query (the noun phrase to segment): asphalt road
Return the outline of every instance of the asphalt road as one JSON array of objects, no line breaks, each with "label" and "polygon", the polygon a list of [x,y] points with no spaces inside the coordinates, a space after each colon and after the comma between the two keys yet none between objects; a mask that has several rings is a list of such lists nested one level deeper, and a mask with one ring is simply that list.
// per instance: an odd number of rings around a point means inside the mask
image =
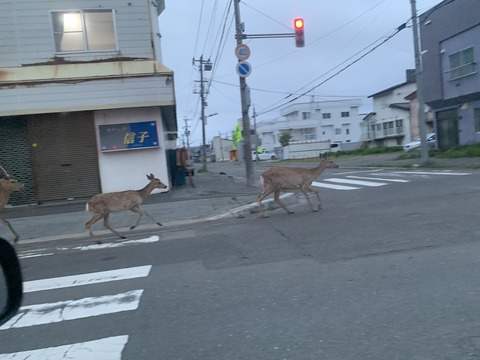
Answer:
[{"label": "asphalt road", "polygon": [[[148,267],[147,275],[116,281],[92,282],[101,275],[90,276],[85,285],[32,291],[26,294],[24,306],[49,303],[61,313],[59,322],[0,330],[0,351],[4,354],[82,343],[86,348],[99,339],[125,340],[121,359],[269,359],[315,360],[320,359],[379,359],[459,360],[480,358],[480,311],[478,305],[480,286],[477,274],[480,267],[480,172],[473,170],[461,176],[447,171],[417,171],[362,169],[340,169],[327,177],[386,184],[378,186],[359,186],[352,190],[320,189],[324,209],[312,214],[303,198],[289,205],[296,213],[288,216],[282,209],[270,210],[268,219],[260,219],[253,211],[242,216],[139,233],[135,242],[112,241],[99,247],[86,240],[63,240],[50,245],[32,244],[24,247],[20,254],[26,282],[37,280],[127,268],[132,277],[134,267]],[[132,302],[138,297],[133,309],[92,316],[101,296],[127,294],[120,299],[107,299],[108,308]],[[78,304],[74,312],[85,315],[68,320],[66,301],[96,298],[83,309]],[[98,359],[112,359],[113,349],[104,345]]]}]

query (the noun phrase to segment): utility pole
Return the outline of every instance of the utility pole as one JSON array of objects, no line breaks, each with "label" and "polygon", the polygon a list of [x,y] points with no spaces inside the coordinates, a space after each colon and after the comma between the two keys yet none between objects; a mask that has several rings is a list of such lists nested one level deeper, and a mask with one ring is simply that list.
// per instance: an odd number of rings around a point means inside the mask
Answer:
[{"label": "utility pole", "polygon": [[188,119],[186,118],[184,118],[185,126],[184,125],[185,130],[184,133],[186,138],[187,146],[188,150],[190,151],[189,137],[190,133],[189,127],[188,124]]},{"label": "utility pole", "polygon": [[200,63],[199,67],[200,73],[200,87],[201,109],[202,135],[202,172],[207,172],[206,155],[206,134],[205,130],[206,121],[205,112],[205,108],[207,105],[205,99],[204,73],[203,75],[204,71],[209,71],[213,68],[210,60],[204,60],[202,55],[199,60],[193,59],[193,63],[198,62]]},{"label": "utility pole", "polygon": [[256,115],[255,106],[253,106],[253,113],[254,125],[255,143],[255,148],[256,160],[259,161],[258,151],[259,143],[259,137],[257,132]]},{"label": "utility pole", "polygon": [[418,117],[420,134],[421,148],[421,158],[423,162],[427,162],[429,158],[428,149],[428,145],[426,139],[426,127],[424,106],[423,89],[423,74],[421,56],[420,48],[419,44],[418,25],[417,21],[416,0],[410,0],[411,4],[412,22],[414,43],[415,61],[416,75],[417,99],[419,107],[418,112]]},{"label": "utility pole", "polygon": [[[250,121],[248,112],[249,104],[248,94],[246,80],[244,77],[239,76],[240,85],[241,105],[242,118],[243,130],[244,150],[246,174],[247,186],[254,186],[254,181],[253,164],[251,154],[251,144],[250,125]],[[236,29],[236,36],[237,45],[242,44],[243,32],[244,32],[243,25],[241,22],[240,11],[239,6],[240,0],[234,0],[235,25]]]}]

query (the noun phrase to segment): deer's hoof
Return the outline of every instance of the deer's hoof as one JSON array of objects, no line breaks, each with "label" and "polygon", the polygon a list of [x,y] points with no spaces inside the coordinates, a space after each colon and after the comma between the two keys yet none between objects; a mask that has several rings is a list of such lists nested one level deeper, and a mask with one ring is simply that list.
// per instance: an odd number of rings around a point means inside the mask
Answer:
[{"label": "deer's hoof", "polygon": [[104,243],[101,242],[103,241],[98,240],[94,241],[97,242],[95,243],[99,245]]},{"label": "deer's hoof", "polygon": [[162,226],[164,226],[162,224],[157,222],[157,225]]},{"label": "deer's hoof", "polygon": [[292,211],[288,211],[288,214],[294,214],[294,212]]},{"label": "deer's hoof", "polygon": [[260,218],[267,218],[270,216],[266,215],[263,214],[258,217]]}]

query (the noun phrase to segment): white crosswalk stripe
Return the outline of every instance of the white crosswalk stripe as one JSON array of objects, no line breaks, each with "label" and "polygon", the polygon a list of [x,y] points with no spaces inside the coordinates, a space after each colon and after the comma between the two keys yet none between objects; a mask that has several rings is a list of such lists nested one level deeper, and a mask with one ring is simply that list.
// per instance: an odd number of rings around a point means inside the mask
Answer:
[{"label": "white crosswalk stripe", "polygon": [[360,188],[356,187],[348,186],[343,185],[331,184],[319,182],[314,182],[316,181],[312,182],[312,185],[316,187],[326,188],[338,190],[356,190]]},{"label": "white crosswalk stripe", "polygon": [[420,171],[416,170],[404,171],[399,170],[395,171],[385,171],[384,169],[380,169],[381,173],[379,170],[365,171],[359,171],[363,176],[353,175],[346,175],[353,172],[343,173],[344,177],[335,177],[322,179],[321,181],[316,181],[312,182],[312,186],[320,188],[324,188],[336,190],[357,190],[366,187],[379,187],[387,185],[390,183],[409,183],[416,177],[420,176],[424,178],[431,176],[440,176],[444,175],[449,176],[460,176],[471,175],[471,173],[465,172],[453,172],[448,170],[430,171]]},{"label": "white crosswalk stripe", "polygon": [[358,185],[372,187],[382,186],[387,185],[386,183],[378,182],[367,181],[339,178],[328,178],[323,180],[325,181],[344,184]]},{"label": "white crosswalk stripe", "polygon": [[21,360],[62,360],[66,359],[73,360],[83,360],[87,359],[92,360],[121,360],[121,353],[128,340],[128,336],[124,335],[122,336],[117,336],[81,343],[71,344],[55,347],[20,352],[13,354],[5,354],[12,356],[8,357],[3,357],[0,353],[0,359]]},{"label": "white crosswalk stripe", "polygon": [[135,290],[124,293],[97,297],[89,297],[76,300],[70,300],[51,303],[39,304],[21,307],[17,315],[16,315],[4,325],[0,326],[0,330],[40,325],[97,316],[132,310],[137,309],[143,290]]},{"label": "white crosswalk stripe", "polygon": [[347,176],[347,178],[358,179],[371,180],[376,181],[380,181],[393,182],[406,183],[411,181],[409,180],[402,179],[386,178],[371,177],[353,176]]},{"label": "white crosswalk stripe", "polygon": [[[65,321],[80,319],[137,310],[144,289],[135,289],[119,293],[92,297],[86,297],[74,300],[63,300],[55,302],[22,306],[17,314],[11,319],[0,327],[1,332],[16,328],[25,328],[34,326],[59,323]],[[0,354],[0,360],[9,359],[21,360],[66,359],[81,360],[85,359],[120,360],[123,349],[128,341],[128,335],[122,335],[84,342],[6,354]],[[29,293],[67,288],[146,277],[150,273],[151,265],[142,266],[119,269],[30,281],[24,283],[24,292]]]}]

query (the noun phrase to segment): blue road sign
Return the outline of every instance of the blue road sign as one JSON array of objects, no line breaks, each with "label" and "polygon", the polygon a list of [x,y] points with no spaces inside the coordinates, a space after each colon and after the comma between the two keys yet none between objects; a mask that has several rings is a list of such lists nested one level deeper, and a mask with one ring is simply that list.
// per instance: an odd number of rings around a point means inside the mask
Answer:
[{"label": "blue road sign", "polygon": [[241,77],[248,77],[251,73],[252,69],[251,64],[246,61],[239,61],[236,66],[236,70],[237,74]]}]

